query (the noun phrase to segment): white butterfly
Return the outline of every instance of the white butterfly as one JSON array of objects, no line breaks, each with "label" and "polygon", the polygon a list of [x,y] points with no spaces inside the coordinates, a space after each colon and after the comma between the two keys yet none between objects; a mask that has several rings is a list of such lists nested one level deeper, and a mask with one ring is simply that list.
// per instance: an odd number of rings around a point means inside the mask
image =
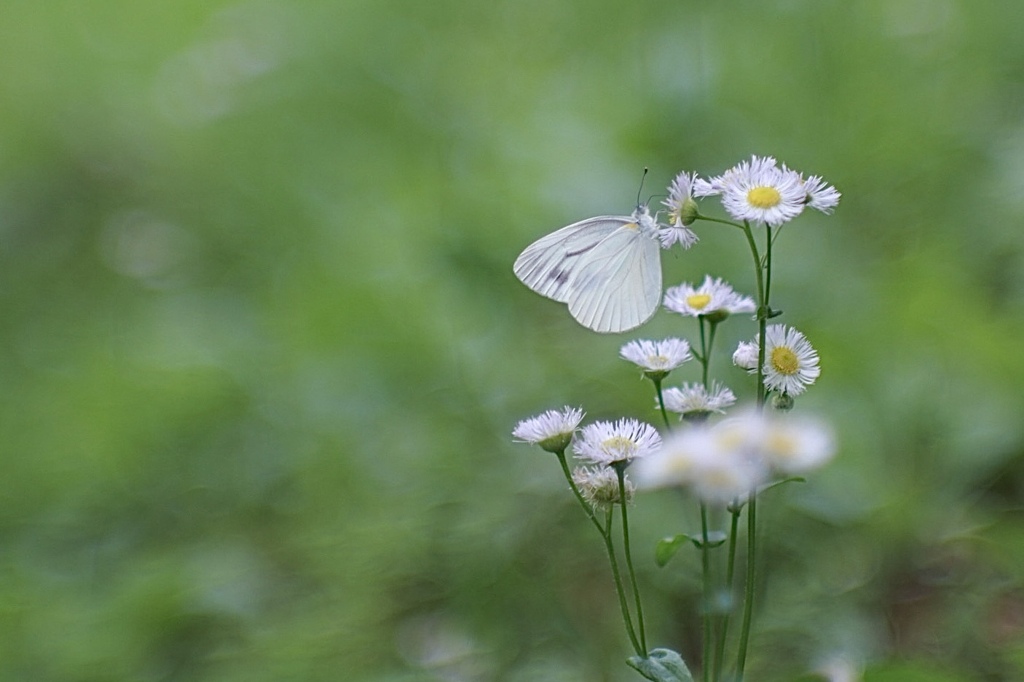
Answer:
[{"label": "white butterfly", "polygon": [[641,325],[654,315],[662,295],[662,280],[658,223],[645,206],[638,206],[631,216],[602,216],[590,218],[560,229],[536,241],[525,249],[515,262],[514,271],[517,277],[532,290],[551,299],[568,304],[570,315],[585,327],[602,333],[627,331]]}]

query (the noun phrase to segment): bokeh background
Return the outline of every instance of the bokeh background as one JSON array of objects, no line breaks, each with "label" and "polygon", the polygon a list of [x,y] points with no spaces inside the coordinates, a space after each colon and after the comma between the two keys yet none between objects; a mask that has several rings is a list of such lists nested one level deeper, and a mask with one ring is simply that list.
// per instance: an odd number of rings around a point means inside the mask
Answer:
[{"label": "bokeh background", "polygon": [[[1012,3],[924,0],[734,2],[566,0],[47,1],[6,0],[0,23],[0,551],[0,678],[7,680],[619,681],[635,679],[599,539],[566,493],[553,458],[509,437],[516,421],[551,407],[583,404],[591,418],[655,417],[649,388],[616,352],[628,338],[693,335],[689,321],[663,313],[633,335],[598,336],[574,324],[563,307],[529,292],[510,273],[514,257],[534,238],[585,216],[630,211],[643,167],[651,168],[644,193],[658,194],[679,169],[714,175],[752,154],[773,155],[802,172],[822,175],[844,194],[835,216],[803,215],[778,240],[773,302],[821,351],[823,376],[797,407],[828,416],[842,441],[836,461],[805,484],[781,487],[762,505],[764,562],[749,680],[988,681],[1024,679],[1024,353],[1024,16]],[[696,566],[692,552],[658,570],[650,548],[664,534],[692,530],[692,504],[662,492],[643,495],[634,509],[634,538],[654,643],[693,653]],[[750,257],[733,231],[701,225],[699,248],[664,254],[666,285],[718,275],[752,292]],[[721,357],[717,375],[749,400],[749,380]],[[753,322],[740,318],[723,326],[723,345],[753,336]]]}]

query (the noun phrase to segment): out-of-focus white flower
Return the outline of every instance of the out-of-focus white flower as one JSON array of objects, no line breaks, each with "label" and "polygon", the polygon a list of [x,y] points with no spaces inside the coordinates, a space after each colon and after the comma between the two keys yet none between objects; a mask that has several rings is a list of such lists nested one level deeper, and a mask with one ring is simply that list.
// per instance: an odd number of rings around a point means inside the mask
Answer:
[{"label": "out-of-focus white flower", "polygon": [[751,457],[741,448],[734,447],[717,427],[697,426],[674,433],[668,437],[657,454],[638,463],[633,473],[640,488],[683,486],[690,488],[702,501],[715,504],[726,504],[747,498],[765,479],[767,472],[764,462],[755,457]]},{"label": "out-of-focus white flower", "polygon": [[809,415],[775,414],[749,411],[731,417],[717,424],[716,428],[724,444],[733,449],[745,453],[747,457],[758,459],[773,470],[786,475],[800,474],[819,467],[828,461],[835,454],[835,440],[832,431],[824,421]]},{"label": "out-of-focus white flower", "polygon": [[834,456],[836,448],[835,438],[832,431],[824,421],[804,415],[788,415],[766,419],[766,428],[761,443],[766,462],[774,469],[785,474],[800,474],[820,467]]},{"label": "out-of-focus white flower", "polygon": [[520,421],[512,432],[513,437],[520,441],[539,445],[544,450],[554,453],[564,452],[584,416],[582,409],[565,406],[561,412],[554,410],[549,410],[535,417]]},{"label": "out-of-focus white flower", "polygon": [[657,430],[649,424],[633,419],[621,419],[615,422],[599,421],[585,427],[573,440],[573,451],[578,458],[599,465],[625,464],[637,459],[643,458],[657,451],[661,445],[661,438]]},{"label": "out-of-focus white flower", "polygon": [[690,488],[701,499],[710,503],[726,503],[745,499],[767,480],[771,472],[787,475],[800,474],[820,466],[833,456],[836,447],[831,431],[825,423],[811,417],[774,416],[750,411],[721,421],[712,426],[699,425],[670,435],[656,454],[638,463],[632,471],[640,488],[679,486]]}]

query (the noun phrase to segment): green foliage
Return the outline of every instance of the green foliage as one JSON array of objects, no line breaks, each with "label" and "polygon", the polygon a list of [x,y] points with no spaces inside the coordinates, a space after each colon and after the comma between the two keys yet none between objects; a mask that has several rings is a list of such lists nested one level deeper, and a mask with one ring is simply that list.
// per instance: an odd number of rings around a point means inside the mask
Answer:
[{"label": "green foliage", "polygon": [[[760,590],[748,679],[791,679],[841,654],[882,676],[888,660],[930,660],[951,679],[1024,679],[1020,499],[1024,484],[1024,360],[1024,248],[1019,85],[1024,56],[1021,14],[968,2],[770,3],[321,0],[317,1],[6,2],[0,37],[0,445],[6,472],[0,480],[0,679],[67,680],[633,680],[601,551],[545,453],[512,444],[508,433],[522,416],[582,401],[591,418],[616,417],[623,403],[654,420],[649,390],[616,355],[624,337],[596,337],[514,280],[510,263],[528,242],[582,216],[629,211],[644,165],[656,189],[681,168],[715,174],[756,152],[823,175],[845,195],[834,218],[806,218],[778,238],[773,301],[822,353],[822,378],[796,405],[830,415],[840,435],[841,453],[829,469],[765,498],[767,583]],[[681,554],[664,570],[648,559],[636,568],[657,591],[651,610],[651,638],[695,662],[694,573]],[[696,250],[664,258],[666,284],[747,272],[729,233],[702,228]],[[647,493],[632,511],[639,549],[696,524],[682,501]],[[680,334],[678,321],[660,312],[635,338]],[[739,395],[751,388],[738,369],[729,384]]]}]

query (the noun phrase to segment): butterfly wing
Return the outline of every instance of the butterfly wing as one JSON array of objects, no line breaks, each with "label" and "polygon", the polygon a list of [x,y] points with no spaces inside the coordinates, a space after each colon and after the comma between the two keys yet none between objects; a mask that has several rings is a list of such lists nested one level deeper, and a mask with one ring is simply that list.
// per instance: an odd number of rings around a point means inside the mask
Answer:
[{"label": "butterfly wing", "polygon": [[526,248],[514,263],[514,274],[532,290],[544,296],[563,303],[568,302],[571,292],[572,283],[582,264],[588,262],[591,252],[608,237],[621,227],[632,222],[632,217],[600,216],[587,219],[562,228],[536,241]]},{"label": "butterfly wing", "polygon": [[662,278],[660,258],[660,247],[656,239],[642,233],[637,223],[631,221],[618,228],[588,251],[584,260],[568,284],[568,305],[571,315],[584,326],[601,333],[628,331],[641,325],[653,316],[660,302],[662,291]]}]

